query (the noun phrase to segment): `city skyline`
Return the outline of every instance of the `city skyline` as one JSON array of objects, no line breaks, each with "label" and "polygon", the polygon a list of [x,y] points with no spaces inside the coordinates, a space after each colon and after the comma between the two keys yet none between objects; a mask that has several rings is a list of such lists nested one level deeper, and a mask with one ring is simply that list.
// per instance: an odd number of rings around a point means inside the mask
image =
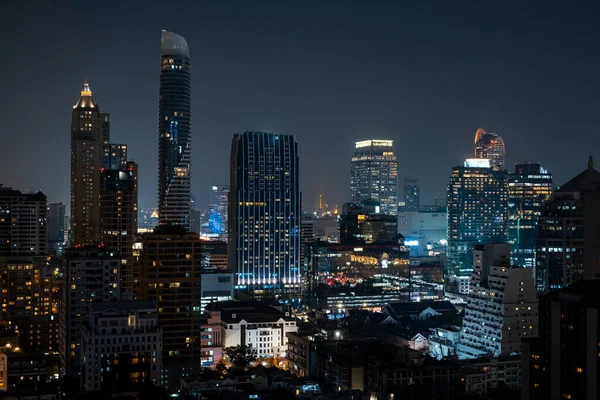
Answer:
[{"label": "city skyline", "polygon": [[[568,15],[551,3],[539,8],[526,4],[522,13],[509,7],[489,11],[475,6],[444,10],[459,29],[435,23],[441,16],[429,14],[419,6],[404,10],[398,5],[383,5],[371,11],[360,4],[345,7],[323,6],[318,15],[308,9],[260,4],[238,9],[212,4],[184,7],[167,18],[151,7],[137,9],[133,3],[114,7],[122,12],[107,26],[101,23],[109,8],[90,13],[80,7],[63,12],[57,7],[39,4],[27,19],[17,17],[27,11],[16,4],[7,27],[16,34],[39,30],[58,22],[60,35],[65,41],[61,48],[79,48],[78,53],[53,58],[53,62],[23,68],[33,54],[45,55],[54,47],[45,36],[23,34],[20,46],[8,43],[6,52],[14,55],[14,73],[2,83],[7,93],[14,94],[14,100],[2,110],[11,138],[0,176],[0,183],[27,191],[43,190],[50,202],[68,203],[68,116],[64,115],[86,75],[103,110],[111,112],[113,137],[119,143],[129,143],[129,152],[140,165],[140,206],[156,206],[156,182],[157,38],[163,28],[181,33],[202,56],[202,65],[195,68],[194,133],[193,193],[202,207],[207,204],[211,185],[227,181],[227,155],[232,134],[245,129],[261,129],[296,135],[304,158],[324,161],[302,164],[302,185],[304,208],[310,210],[321,192],[330,204],[342,204],[349,199],[347,158],[351,156],[353,142],[367,136],[393,139],[398,145],[399,179],[416,176],[421,184],[421,204],[428,204],[445,193],[447,168],[460,162],[472,152],[472,135],[480,125],[504,138],[507,148],[507,170],[516,162],[541,162],[561,185],[580,168],[576,163],[600,145],[591,134],[600,122],[592,111],[600,104],[590,89],[599,79],[592,73],[600,63],[598,57],[583,50],[595,39],[584,21],[593,13],[581,6]],[[53,101],[38,111],[39,118],[26,118],[30,93],[37,91]],[[69,34],[85,12],[87,34],[85,39]],[[32,173],[29,158],[20,156],[26,150],[31,157],[54,166]],[[550,28],[557,21],[569,27],[557,38]],[[289,46],[285,27],[297,34],[297,46]],[[474,94],[483,91],[492,94],[483,105]],[[390,54],[389,45],[404,47],[402,56]],[[385,63],[375,66],[368,60],[381,53]],[[116,62],[134,49],[136,55],[125,64]],[[527,10],[546,17],[532,20],[523,18]],[[332,16],[336,33],[323,21]],[[578,65],[577,77],[570,72],[572,62]],[[413,32],[409,40],[402,37],[406,29]],[[135,14],[135,29],[126,27]],[[415,149],[429,152],[427,161]],[[259,22],[260,30],[245,29]],[[223,27],[238,25],[231,33]],[[400,17],[405,29],[394,22]],[[85,46],[81,40],[90,40],[93,45]],[[335,57],[326,51],[336,47]],[[326,38],[318,45],[313,38]],[[441,62],[431,64],[432,56]],[[43,128],[34,122],[44,120]],[[574,149],[573,141],[583,144]]]}]

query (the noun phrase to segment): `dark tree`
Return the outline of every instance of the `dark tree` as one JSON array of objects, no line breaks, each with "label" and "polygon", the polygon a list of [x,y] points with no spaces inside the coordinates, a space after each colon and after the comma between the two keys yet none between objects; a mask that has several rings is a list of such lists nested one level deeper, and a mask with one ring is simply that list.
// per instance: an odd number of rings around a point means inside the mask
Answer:
[{"label": "dark tree", "polygon": [[236,345],[238,346],[228,347],[224,349],[225,353],[229,358],[234,367],[241,367],[239,368],[248,367],[249,363],[255,361],[257,358],[257,351],[250,345]]}]

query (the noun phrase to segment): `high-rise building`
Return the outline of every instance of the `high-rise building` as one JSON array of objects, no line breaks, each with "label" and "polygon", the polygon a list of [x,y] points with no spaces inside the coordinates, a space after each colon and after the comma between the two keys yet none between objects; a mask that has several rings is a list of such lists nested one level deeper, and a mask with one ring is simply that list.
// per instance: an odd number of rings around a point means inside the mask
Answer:
[{"label": "high-rise building", "polygon": [[111,302],[93,303],[89,304],[88,321],[82,325],[82,354],[85,360],[81,373],[81,380],[84,391],[107,391],[121,388],[128,385],[139,384],[150,382],[154,385],[160,385],[161,380],[162,354],[162,332],[157,323],[157,313],[156,306],[150,301],[124,301],[120,302]]},{"label": "high-rise building", "polygon": [[127,157],[127,144],[121,144],[105,143],[103,147],[103,156],[102,161],[104,169],[113,170],[119,170],[126,169]]},{"label": "high-rise building", "polygon": [[61,304],[60,320],[61,330],[60,352],[62,372],[68,376],[77,377],[81,371],[81,332],[82,324],[88,321],[89,303],[116,301],[120,300],[120,256],[96,244],[65,249],[63,260],[63,298]]},{"label": "high-rise building", "polygon": [[358,202],[370,199],[376,200],[381,202],[381,214],[396,215],[398,203],[397,186],[398,164],[393,145],[393,140],[363,140],[355,143],[355,152],[351,162],[351,196],[353,202]]},{"label": "high-rise building", "polygon": [[94,100],[89,86],[86,80],[78,102],[73,106],[71,132],[71,237],[74,244],[92,244],[100,242],[99,213],[100,172],[103,162],[104,148],[109,142],[110,117],[109,113],[101,113],[98,105]]},{"label": "high-rise building", "polygon": [[509,224],[508,238],[511,245],[511,264],[534,269],[538,218],[544,203],[552,193],[552,175],[542,168],[539,163],[527,163],[525,164],[516,164],[514,173],[509,174],[508,183],[508,202]]},{"label": "high-rise building", "polygon": [[299,163],[297,142],[293,136],[259,132],[245,132],[234,135],[231,156],[231,173],[228,221],[229,261],[236,275],[236,289],[250,292],[275,291],[297,292],[300,288],[301,228],[301,197],[299,185]]},{"label": "high-rise building", "polygon": [[448,223],[447,276],[450,280],[459,283],[458,290],[464,293],[468,292],[468,282],[472,271],[473,245],[491,242],[507,242],[508,220],[508,179],[506,171],[491,169],[488,159],[467,159],[463,166],[454,167],[448,187],[448,206],[447,213]]},{"label": "high-rise building", "polygon": [[[199,320],[202,310],[201,300],[202,242],[197,234],[189,233],[181,226],[158,226],[153,233],[142,235],[143,244],[140,258],[140,282],[138,290],[138,299],[153,300],[158,309],[158,322],[163,331],[163,361],[165,365],[200,363],[200,335]],[[170,367],[169,373],[176,372]]]},{"label": "high-rise building", "polygon": [[209,209],[209,228],[211,233],[215,235],[220,240],[227,241],[227,225],[228,197],[230,189],[229,185],[217,185],[212,187],[210,194]]},{"label": "high-rise building", "polygon": [[354,203],[348,203],[344,204],[340,218],[340,243],[343,245],[353,245],[383,243],[392,243],[399,239],[397,224],[397,217],[392,215],[384,214],[380,213],[381,208],[378,201],[370,200],[366,200],[358,204]]},{"label": "high-rise building", "polygon": [[480,127],[476,132],[475,139],[475,158],[490,159],[490,166],[495,170],[504,170],[505,166],[505,147],[503,138],[496,133],[489,133]]},{"label": "high-rise building", "polygon": [[600,398],[600,386],[598,378],[600,374],[600,280],[581,280],[569,286],[539,297],[539,338],[524,340],[522,346],[522,371],[521,400],[569,399],[594,400]]},{"label": "high-rise building", "polygon": [[158,211],[160,224],[176,224],[190,230],[191,183],[190,178],[191,156],[191,63],[189,49],[186,41],[182,36],[162,30],[161,40],[160,86],[159,103],[158,148]]},{"label": "high-rise building", "polygon": [[60,203],[53,203],[48,205],[48,214],[47,233],[49,250],[55,253],[61,250],[65,242],[65,218],[66,208],[64,204]]},{"label": "high-rise building", "polygon": [[583,279],[600,279],[600,172],[594,169],[591,156],[588,163],[588,168],[554,191],[542,209],[538,222],[538,233],[536,245],[536,260],[535,271],[538,289],[542,292],[546,292],[564,287]]},{"label": "high-rise building", "polygon": [[405,200],[404,211],[420,211],[419,190],[419,186],[417,178],[404,178],[404,198]]},{"label": "high-rise building", "polygon": [[138,165],[133,162],[127,162],[123,169],[103,169],[101,173],[101,184],[99,201],[100,207],[100,223],[101,241],[106,249],[113,251],[121,257],[121,289],[130,293],[134,293],[134,269],[133,246],[138,226],[138,187],[137,177]]},{"label": "high-rise building", "polygon": [[46,196],[41,192],[34,194],[26,194],[8,187],[0,186],[0,256],[43,255],[47,253],[47,217],[48,213]]},{"label": "high-rise building", "polygon": [[538,333],[537,298],[532,269],[510,266],[510,244],[489,243],[484,245],[476,245],[474,250],[473,269],[470,284],[470,292],[467,298],[460,341],[457,350],[459,358],[475,358],[482,357],[490,353],[495,357],[519,352],[522,338],[536,337]]}]

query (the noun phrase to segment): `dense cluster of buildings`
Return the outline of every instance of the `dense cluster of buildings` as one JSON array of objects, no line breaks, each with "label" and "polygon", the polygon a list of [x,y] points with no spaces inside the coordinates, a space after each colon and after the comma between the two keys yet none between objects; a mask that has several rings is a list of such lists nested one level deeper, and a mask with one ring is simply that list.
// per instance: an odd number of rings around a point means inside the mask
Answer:
[{"label": "dense cluster of buildings", "polygon": [[138,164],[128,160],[127,145],[110,142],[110,114],[100,111],[87,80],[72,111],[70,210],[61,203],[49,204],[43,192],[29,194],[0,185],[0,390],[17,393],[52,391],[52,381],[63,377],[77,383],[79,393],[132,391],[149,384],[185,396],[234,393],[263,398],[260,390],[282,389],[319,398],[361,395],[376,399],[413,399],[506,398],[521,391],[524,399],[593,399],[600,391],[597,382],[600,344],[597,295],[600,276],[600,174],[589,159],[587,168],[565,184],[554,189],[551,174],[538,163],[515,164],[514,173],[505,170],[505,146],[502,136],[477,129],[474,156],[452,169],[445,202],[422,205],[417,177],[405,177],[403,201],[398,194],[398,161],[392,139],[368,139],[356,142],[350,162],[350,201],[326,213],[321,196],[318,213],[304,214],[300,189],[298,143],[295,136],[246,130],[232,138],[229,185],[213,185],[207,212],[197,209],[191,193],[191,56],[185,38],[163,30],[161,39],[158,138],[158,209],[140,224],[138,201]]}]

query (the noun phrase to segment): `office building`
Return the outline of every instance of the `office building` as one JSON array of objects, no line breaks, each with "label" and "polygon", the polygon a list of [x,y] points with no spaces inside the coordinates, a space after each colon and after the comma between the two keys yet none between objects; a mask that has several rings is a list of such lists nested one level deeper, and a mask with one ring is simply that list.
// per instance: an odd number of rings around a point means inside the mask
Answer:
[{"label": "office building", "polygon": [[127,144],[121,144],[105,143],[103,147],[102,168],[109,170],[125,170],[127,161]]},{"label": "office building", "polygon": [[0,186],[0,256],[43,255],[47,253],[47,198],[41,191],[34,194],[26,194],[8,187]]},{"label": "office building", "polygon": [[228,301],[233,300],[234,293],[234,289],[233,285],[234,277],[233,273],[229,272],[206,272],[201,274],[201,307],[203,312],[206,309],[207,305],[211,303]]},{"label": "office building", "polygon": [[525,338],[538,337],[538,306],[532,269],[510,266],[510,244],[489,243],[485,245],[476,245],[474,251],[473,269],[460,339],[457,349],[459,358],[476,358],[491,354],[495,357],[517,353],[521,351],[521,340]]},{"label": "office building", "polygon": [[398,198],[397,193],[397,184],[398,164],[393,145],[393,140],[363,140],[355,143],[355,151],[351,163],[351,180],[350,184],[352,202],[358,202],[369,199],[378,200],[381,204],[381,214],[396,215],[397,211]]},{"label": "office building", "polygon": [[463,166],[456,166],[453,170],[448,187],[448,199],[447,218],[448,222],[447,273],[448,279],[459,286],[451,288],[464,293],[468,292],[468,281],[472,271],[473,251],[473,245],[491,242],[507,242],[508,220],[508,184],[506,171],[492,169],[488,159],[467,159]]},{"label": "office building", "polygon": [[583,279],[600,279],[600,172],[594,169],[591,156],[588,163],[588,168],[554,191],[542,209],[538,222],[538,233],[536,249],[536,264],[535,269],[538,291],[546,292],[564,287]]},{"label": "office building", "polygon": [[301,197],[299,183],[299,168],[298,147],[294,136],[259,132],[245,132],[234,135],[231,156],[231,187],[228,218],[229,228],[229,261],[236,274],[236,289],[261,295],[268,291],[295,293],[300,291],[301,227]]},{"label": "office building", "polygon": [[509,174],[508,183],[508,202],[509,224],[508,238],[511,245],[511,265],[521,266],[534,269],[535,263],[535,254],[538,220],[543,204],[550,196],[552,192],[552,175],[542,168],[539,163],[528,163],[524,164],[516,164],[514,173]]},{"label": "office building", "polygon": [[48,205],[47,239],[48,241],[48,250],[53,253],[61,252],[65,242],[65,218],[66,208],[64,204],[60,203],[52,203]]},{"label": "office building", "polygon": [[181,225],[186,229],[190,230],[191,182],[190,178],[191,156],[191,63],[189,49],[186,41],[182,36],[163,30],[161,36],[160,88],[159,99],[158,154],[158,204],[159,224]]},{"label": "office building", "polygon": [[125,301],[121,302],[105,302],[89,304],[88,321],[83,324],[81,333],[83,362],[81,372],[81,381],[84,391],[105,391],[131,388],[131,384],[140,384],[151,383],[159,386],[161,381],[162,353],[162,332],[158,325],[155,305],[150,301]]},{"label": "office building", "polygon": [[358,245],[362,244],[391,243],[398,240],[397,216],[381,213],[382,208],[378,201],[370,200],[366,200],[359,203],[348,203],[344,204],[340,218],[340,243],[343,245],[350,244],[354,244]]},{"label": "office building", "polygon": [[63,295],[60,314],[61,333],[60,352],[62,372],[68,376],[76,377],[80,374],[81,366],[81,332],[82,324],[88,321],[89,303],[116,301],[120,300],[120,257],[115,253],[108,251],[104,247],[96,245],[88,245],[65,249],[63,260]]},{"label": "office building", "polygon": [[212,187],[210,194],[209,207],[209,218],[208,222],[210,231],[214,236],[220,240],[227,241],[227,229],[228,225],[227,221],[228,201],[229,191],[230,189],[228,185],[217,185]]},{"label": "office building", "polygon": [[419,191],[419,186],[417,178],[404,178],[404,198],[405,204],[402,210],[412,212],[420,210]]},{"label": "office building", "polygon": [[207,272],[228,272],[229,265],[228,264],[228,260],[227,243],[219,241],[203,240],[201,246],[201,261],[202,271]]},{"label": "office building", "polygon": [[257,352],[258,358],[285,357],[288,340],[287,333],[297,331],[296,320],[287,313],[282,312],[264,303],[253,301],[238,302],[232,301],[211,304],[206,308],[209,313],[220,312],[220,317],[222,329],[222,348],[240,345],[251,345]]},{"label": "office building", "polygon": [[522,362],[522,400],[554,400],[571,399],[594,400],[600,397],[600,361],[600,280],[582,280],[564,288],[539,297],[539,320],[540,334],[538,338],[523,341]]},{"label": "office building", "polygon": [[101,113],[98,105],[94,100],[89,86],[86,80],[78,102],[73,106],[71,132],[71,236],[73,244],[92,244],[100,242],[99,212],[100,172],[103,162],[104,148],[109,142],[110,117],[109,113]]},{"label": "office building", "polygon": [[490,165],[493,170],[505,170],[505,145],[502,137],[495,133],[489,133],[480,127],[476,132],[475,139],[475,150],[474,154],[475,158],[486,159],[490,160]]},{"label": "office building", "polygon": [[202,311],[201,296],[202,275],[201,256],[201,241],[197,234],[187,233],[183,226],[158,226],[154,232],[143,235],[143,243],[140,258],[140,279],[138,298],[153,301],[158,309],[158,322],[163,331],[163,364],[174,364],[197,363],[200,357],[200,346],[199,317]]},{"label": "office building", "polygon": [[121,258],[121,289],[133,294],[134,288],[134,267],[133,247],[138,225],[138,187],[137,177],[138,165],[133,162],[126,162],[124,169],[101,169],[101,183],[99,199],[100,211],[100,238],[105,248],[118,254]]},{"label": "office building", "polygon": [[447,227],[447,211],[445,207],[440,207],[417,211],[399,211],[398,216],[398,232],[405,237],[416,237],[421,238],[425,243],[432,244],[438,243],[445,244],[447,239],[446,233]]}]

